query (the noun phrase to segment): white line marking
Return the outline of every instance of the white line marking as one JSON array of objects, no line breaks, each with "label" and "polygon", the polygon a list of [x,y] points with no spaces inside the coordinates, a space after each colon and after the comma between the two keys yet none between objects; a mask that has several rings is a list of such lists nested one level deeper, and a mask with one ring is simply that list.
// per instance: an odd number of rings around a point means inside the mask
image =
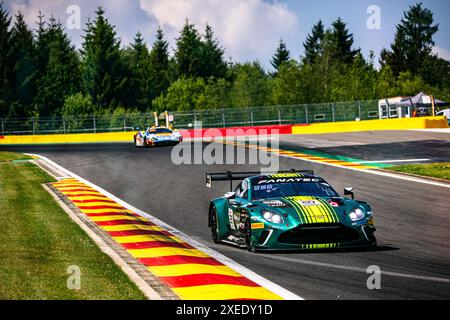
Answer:
[{"label": "white line marking", "polygon": [[373,170],[369,169],[360,169],[349,167],[347,167],[331,163],[327,163],[309,159],[302,158],[286,155],[264,151],[282,157],[294,159],[302,161],[331,166],[343,169],[382,176],[387,177],[414,182],[447,188],[450,188],[450,183],[442,183],[429,180],[412,177],[399,175],[397,174],[380,171]]},{"label": "white line marking", "polygon": [[403,159],[405,160],[398,159],[400,160],[388,160],[370,161],[364,161],[358,162],[356,163],[362,164],[379,163],[386,163],[411,162],[419,162],[430,161],[430,159]]},{"label": "white line marking", "polygon": [[[259,257],[270,259],[274,259],[278,261],[282,261],[290,263],[296,263],[324,267],[337,269],[349,271],[354,271],[358,272],[367,273],[367,269],[356,267],[346,266],[342,265],[338,265],[327,263],[311,261],[303,259],[297,259],[278,256],[260,255]],[[446,278],[425,276],[386,271],[381,270],[381,274],[389,276],[396,277],[412,279],[429,281],[433,282],[450,283],[450,279]]]},{"label": "white line marking", "polygon": [[271,137],[262,137],[258,138],[250,138],[244,140],[246,141],[266,141],[273,140],[273,138]]},{"label": "white line marking", "polygon": [[[385,172],[381,171],[369,170],[360,170],[354,169],[357,171],[388,177],[403,180],[425,184],[446,188],[450,188],[450,183],[444,183],[436,182],[429,180],[422,179],[418,178],[399,175],[392,173]],[[351,169],[353,168],[349,168],[347,169]]]},{"label": "white line marking", "polygon": [[305,137],[293,139],[280,137],[280,142],[285,143],[293,143],[291,142],[297,143],[295,142],[301,143],[302,148],[303,147],[310,148],[317,148],[322,147],[320,148],[331,147],[351,146],[358,145],[367,145],[367,143],[348,141],[335,141],[325,140],[309,139],[305,139]]},{"label": "white line marking", "polygon": [[[294,156],[280,154],[275,152],[266,151],[261,149],[260,150],[280,157],[284,157],[298,160],[302,161],[331,166],[343,169],[366,173],[388,177],[403,180],[431,185],[446,188],[450,188],[450,183],[442,183],[429,180],[406,176],[401,175],[397,174],[374,170],[368,169],[359,169],[351,167],[347,167],[331,163],[322,162],[320,161],[302,158]],[[243,146],[236,146],[238,147],[247,148]]]},{"label": "white line marking", "polygon": [[34,154],[29,154],[27,155],[38,156],[43,160],[54,166],[68,175],[79,180],[95,189],[123,206],[129,210],[133,211],[155,223],[161,226],[173,234],[191,245],[204,252],[241,274],[261,286],[262,286],[286,300],[304,300],[301,297],[274,283],[250,270],[218,252],[193,239],[185,234],[162,221],[135,207],[110,193],[102,188],[64,168],[46,157]]},{"label": "white line marking", "polygon": [[426,132],[443,133],[450,133],[450,128],[442,128],[440,129],[421,129],[409,130],[412,131],[419,131]]}]

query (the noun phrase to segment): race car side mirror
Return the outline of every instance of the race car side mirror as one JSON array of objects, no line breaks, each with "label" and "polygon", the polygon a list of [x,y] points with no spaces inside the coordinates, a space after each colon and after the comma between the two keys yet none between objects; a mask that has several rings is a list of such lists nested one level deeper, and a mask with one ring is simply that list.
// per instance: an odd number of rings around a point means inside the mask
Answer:
[{"label": "race car side mirror", "polygon": [[236,195],[236,193],[234,192],[228,192],[224,194],[224,197],[227,199],[234,199]]},{"label": "race car side mirror", "polygon": [[348,195],[351,196],[352,200],[354,200],[355,199],[354,194],[354,188],[352,187],[347,187],[345,188],[344,189],[344,195]]}]

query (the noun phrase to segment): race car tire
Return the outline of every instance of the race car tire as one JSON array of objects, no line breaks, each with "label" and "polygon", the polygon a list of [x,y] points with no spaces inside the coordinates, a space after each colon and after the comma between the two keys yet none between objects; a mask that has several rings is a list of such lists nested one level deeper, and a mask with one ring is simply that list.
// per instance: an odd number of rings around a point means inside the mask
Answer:
[{"label": "race car tire", "polygon": [[254,253],[257,252],[253,242],[251,230],[251,226],[250,219],[247,219],[245,223],[245,243],[247,250]]},{"label": "race car tire", "polygon": [[368,246],[368,249],[371,250],[377,250],[377,241],[375,240],[371,242],[370,242]]},{"label": "race car tire", "polygon": [[219,238],[218,227],[217,215],[216,208],[214,207],[212,207],[210,214],[210,223],[211,233],[212,239],[214,243],[218,243],[220,242]]}]

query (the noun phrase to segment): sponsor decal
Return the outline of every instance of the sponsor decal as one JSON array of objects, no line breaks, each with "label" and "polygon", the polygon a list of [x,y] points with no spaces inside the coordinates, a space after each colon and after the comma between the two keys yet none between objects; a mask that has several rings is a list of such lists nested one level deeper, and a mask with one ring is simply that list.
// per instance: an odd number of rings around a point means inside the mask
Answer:
[{"label": "sponsor decal", "polygon": [[318,198],[309,197],[305,196],[298,196],[294,197],[288,197],[283,199],[291,204],[298,214],[300,219],[303,224],[328,223],[335,223],[339,222],[339,218],[331,206],[325,201]]},{"label": "sponsor decal", "polygon": [[299,200],[297,201],[300,205],[305,206],[320,206],[321,204],[322,203],[316,200]]},{"label": "sponsor decal", "polygon": [[266,200],[268,201],[263,201],[263,205],[264,204],[271,207],[287,207],[287,204],[279,200]]},{"label": "sponsor decal", "polygon": [[251,226],[252,229],[264,229],[264,223],[252,223]]},{"label": "sponsor decal", "polygon": [[280,174],[276,174],[268,176],[271,178],[292,178],[303,177],[303,175],[302,174],[294,173],[282,173]]},{"label": "sponsor decal", "polygon": [[231,229],[236,230],[236,227],[234,221],[234,213],[232,209],[230,207],[228,210],[228,215]]},{"label": "sponsor decal", "polygon": [[302,249],[330,249],[339,248],[340,246],[340,244],[338,243],[327,243],[325,244],[306,244],[302,245]]},{"label": "sponsor decal", "polygon": [[259,185],[264,184],[268,184],[285,183],[289,183],[308,182],[321,182],[321,179],[315,178],[277,178],[275,179],[265,179],[258,181],[258,183]]},{"label": "sponsor decal", "polygon": [[171,137],[172,135],[172,133],[158,133],[153,135],[156,135],[154,136],[161,137]]},{"label": "sponsor decal", "polygon": [[339,207],[340,206],[339,203],[332,200],[328,200],[328,203],[333,207]]}]

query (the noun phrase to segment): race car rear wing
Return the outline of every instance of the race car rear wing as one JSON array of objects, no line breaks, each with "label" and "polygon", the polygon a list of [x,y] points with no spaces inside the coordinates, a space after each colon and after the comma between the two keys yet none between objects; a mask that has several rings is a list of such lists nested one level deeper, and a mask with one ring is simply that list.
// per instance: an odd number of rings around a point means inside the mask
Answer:
[{"label": "race car rear wing", "polygon": [[[232,192],[233,186],[232,181],[241,181],[247,178],[262,175],[261,171],[253,172],[236,172],[226,171],[228,172],[216,173],[206,173],[206,188],[212,188],[212,181],[230,181],[230,189]],[[303,174],[314,175],[314,170],[300,170],[292,169],[288,171],[280,171],[273,173],[276,174],[299,173]]]}]

